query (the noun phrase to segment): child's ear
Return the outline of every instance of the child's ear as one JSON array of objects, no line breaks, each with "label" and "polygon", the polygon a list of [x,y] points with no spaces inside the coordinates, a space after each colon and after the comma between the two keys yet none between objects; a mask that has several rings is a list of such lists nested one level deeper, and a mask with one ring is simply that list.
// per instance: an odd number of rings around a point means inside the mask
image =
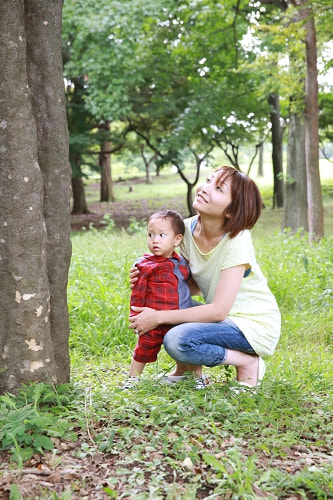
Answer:
[{"label": "child's ear", "polygon": [[175,247],[177,247],[181,242],[183,238],[183,235],[182,234],[178,234],[177,236],[176,234],[175,241]]}]

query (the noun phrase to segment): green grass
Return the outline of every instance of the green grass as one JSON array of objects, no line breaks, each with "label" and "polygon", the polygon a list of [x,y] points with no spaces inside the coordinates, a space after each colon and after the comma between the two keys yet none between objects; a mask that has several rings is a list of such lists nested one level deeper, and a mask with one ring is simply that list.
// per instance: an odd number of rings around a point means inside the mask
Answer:
[{"label": "green grass", "polygon": [[[328,454],[331,434],[330,403],[332,372],[329,353],[333,323],[332,307],[333,241],[331,236],[318,243],[310,244],[305,236],[266,231],[255,234],[254,238],[258,259],[281,308],[283,323],[281,340],[274,356],[267,360],[268,370],[262,388],[255,397],[233,395],[229,388],[232,376],[225,368],[206,369],[213,382],[203,395],[193,392],[191,380],[174,388],[156,384],[156,377],[174,365],[163,350],[157,363],[147,366],[142,384],[136,392],[122,392],[119,387],[126,376],[135,339],[128,327],[129,279],[128,271],[135,257],[145,251],[145,237],[143,231],[135,234],[104,232],[76,235],[73,239],[73,257],[69,293],[72,328],[72,374],[74,385],[82,391],[92,387],[90,412],[91,425],[94,430],[97,421],[103,421],[103,430],[95,430],[94,439],[98,449],[115,457],[116,470],[109,482],[110,490],[118,491],[122,483],[124,496],[136,493],[136,498],[179,498],[184,499],[207,498],[257,498],[256,491],[265,492],[269,498],[289,498],[294,494],[300,498],[329,498],[332,469]],[[82,363],[89,356],[89,366],[85,365],[83,378]],[[295,471],[296,457],[301,463]]]},{"label": "green grass", "polygon": [[[333,377],[331,350],[333,326],[333,232],[320,242],[310,244],[306,235],[279,232],[281,212],[266,209],[253,232],[253,236],[258,260],[281,309],[282,317],[282,335],[275,354],[266,360],[268,372],[257,395],[235,394],[229,389],[233,385],[234,371],[225,367],[205,369],[212,382],[205,391],[194,391],[192,379],[172,387],[159,384],[156,379],[174,365],[162,348],[157,362],[146,367],[142,381],[136,391],[121,391],[121,384],[127,374],[136,337],[128,327],[129,297],[129,270],[136,257],[146,251],[145,229],[133,225],[133,233],[116,231],[110,226],[99,232],[95,230],[72,235],[73,255],[69,276],[68,297],[71,327],[71,383],[53,391],[42,385],[23,388],[19,396],[7,395],[0,397],[0,428],[1,448],[11,451],[12,462],[22,469],[24,460],[36,453],[46,453],[54,437],[77,442],[74,453],[77,459],[88,460],[102,453],[102,464],[109,464],[95,492],[102,490],[111,498],[145,500],[246,499],[329,499],[333,490],[333,466],[330,454],[332,442],[331,402]],[[325,206],[331,206],[331,188],[328,182]],[[46,492],[40,498],[66,499]],[[325,223],[333,224],[329,213]]]}]

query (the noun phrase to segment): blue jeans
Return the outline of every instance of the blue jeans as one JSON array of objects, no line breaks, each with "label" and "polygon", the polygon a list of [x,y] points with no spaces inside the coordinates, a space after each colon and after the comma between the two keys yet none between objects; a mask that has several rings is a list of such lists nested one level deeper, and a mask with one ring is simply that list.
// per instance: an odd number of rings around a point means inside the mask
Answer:
[{"label": "blue jeans", "polygon": [[220,365],[225,363],[227,349],[243,352],[247,354],[255,355],[255,352],[239,328],[230,319],[226,318],[223,322],[211,323],[186,323],[178,325],[169,330],[164,338],[164,346],[169,355],[177,361],[186,364],[203,365],[211,367]]}]

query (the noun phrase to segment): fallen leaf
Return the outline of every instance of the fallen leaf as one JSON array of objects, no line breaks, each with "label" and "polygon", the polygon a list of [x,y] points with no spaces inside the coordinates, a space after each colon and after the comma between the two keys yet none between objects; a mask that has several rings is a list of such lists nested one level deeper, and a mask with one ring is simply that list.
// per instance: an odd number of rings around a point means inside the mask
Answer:
[{"label": "fallen leaf", "polygon": [[276,499],[279,498],[275,496],[270,493],[266,492],[259,487],[253,483],[252,484],[253,492],[254,492],[256,496],[263,498],[267,498],[268,497],[272,499]]},{"label": "fallen leaf", "polygon": [[182,466],[190,470],[194,470],[194,466],[191,459],[188,457],[186,457],[182,463]]},{"label": "fallen leaf", "polygon": [[47,481],[54,484],[62,482],[61,481],[61,475],[59,471],[57,470],[56,470],[48,477]]}]

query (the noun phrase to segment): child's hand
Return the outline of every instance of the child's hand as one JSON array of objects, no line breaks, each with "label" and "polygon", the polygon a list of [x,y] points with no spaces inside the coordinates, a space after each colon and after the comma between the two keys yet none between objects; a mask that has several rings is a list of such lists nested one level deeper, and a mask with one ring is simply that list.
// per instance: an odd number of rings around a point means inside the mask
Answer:
[{"label": "child's hand", "polygon": [[130,269],[130,287],[133,288],[138,279],[140,272],[136,266],[135,266]]}]

